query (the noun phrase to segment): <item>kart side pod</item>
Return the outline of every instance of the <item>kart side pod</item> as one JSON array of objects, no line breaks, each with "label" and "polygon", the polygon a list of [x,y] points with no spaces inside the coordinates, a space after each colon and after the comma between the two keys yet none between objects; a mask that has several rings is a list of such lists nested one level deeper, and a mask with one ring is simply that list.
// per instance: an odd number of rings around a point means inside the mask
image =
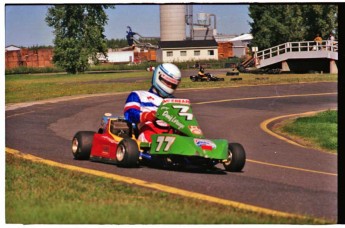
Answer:
[{"label": "kart side pod", "polygon": [[213,159],[226,160],[228,157],[228,141],[224,139],[216,139],[212,140],[201,138],[196,138],[184,136],[173,134],[165,134],[163,135],[157,134],[152,136],[152,141],[150,150],[150,154],[155,155],[171,155],[196,156]]}]

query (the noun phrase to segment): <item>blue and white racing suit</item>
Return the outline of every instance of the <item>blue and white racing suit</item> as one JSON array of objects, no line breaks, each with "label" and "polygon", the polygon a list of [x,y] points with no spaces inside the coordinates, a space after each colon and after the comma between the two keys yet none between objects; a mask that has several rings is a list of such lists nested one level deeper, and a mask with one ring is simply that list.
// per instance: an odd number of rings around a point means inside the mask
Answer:
[{"label": "blue and white racing suit", "polygon": [[148,121],[142,123],[142,114],[150,112],[157,111],[158,107],[164,99],[157,94],[153,92],[152,88],[148,91],[135,91],[131,92],[127,98],[126,103],[124,107],[124,115],[126,120],[131,123],[137,124],[140,132],[138,139],[147,142],[151,142],[151,135],[155,133],[159,133],[166,132],[169,126],[165,122],[158,120],[154,122]]}]

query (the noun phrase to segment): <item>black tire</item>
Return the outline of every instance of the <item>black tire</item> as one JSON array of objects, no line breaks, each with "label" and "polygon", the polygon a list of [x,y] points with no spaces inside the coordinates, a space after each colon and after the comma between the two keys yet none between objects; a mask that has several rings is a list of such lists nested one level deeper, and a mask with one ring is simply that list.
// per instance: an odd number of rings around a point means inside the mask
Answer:
[{"label": "black tire", "polygon": [[231,172],[240,172],[243,168],[245,164],[246,158],[245,150],[244,149],[242,145],[238,143],[229,143],[228,150],[228,161],[223,163],[225,170]]},{"label": "black tire", "polygon": [[130,138],[123,138],[118,145],[116,152],[116,159],[118,166],[123,167],[137,167],[139,164],[139,156],[140,154],[137,143],[136,141]]},{"label": "black tire", "polygon": [[195,77],[191,77],[191,81],[194,82],[196,81],[196,78]]},{"label": "black tire", "polygon": [[75,134],[72,140],[72,153],[75,159],[80,160],[88,160],[90,157],[92,147],[92,143],[95,132],[89,131],[80,131]]},{"label": "black tire", "polygon": [[244,73],[245,73],[245,67],[241,65],[237,68],[239,72]]}]

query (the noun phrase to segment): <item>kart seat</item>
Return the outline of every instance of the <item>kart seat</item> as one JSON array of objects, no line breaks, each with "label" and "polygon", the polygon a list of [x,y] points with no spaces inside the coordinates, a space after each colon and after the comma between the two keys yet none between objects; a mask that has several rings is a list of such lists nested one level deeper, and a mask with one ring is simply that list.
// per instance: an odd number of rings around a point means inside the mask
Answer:
[{"label": "kart seat", "polygon": [[110,132],[118,136],[123,137],[131,137],[131,130],[128,125],[127,122],[120,120],[111,120],[110,127]]}]

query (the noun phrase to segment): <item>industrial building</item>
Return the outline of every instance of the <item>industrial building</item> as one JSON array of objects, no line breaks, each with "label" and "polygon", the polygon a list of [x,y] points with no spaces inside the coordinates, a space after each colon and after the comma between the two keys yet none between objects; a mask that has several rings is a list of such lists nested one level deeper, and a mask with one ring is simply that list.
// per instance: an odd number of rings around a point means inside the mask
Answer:
[{"label": "industrial building", "polygon": [[252,34],[243,34],[239,36],[235,36],[219,35],[215,36],[215,39],[218,44],[226,44],[231,45],[232,55],[233,56],[240,57],[248,55],[248,46],[253,38]]},{"label": "industrial building", "polygon": [[[217,34],[216,22],[217,20],[216,15],[207,13],[198,13],[194,21],[193,5],[160,5],[160,41],[157,47],[141,40],[148,38],[140,35],[132,31],[130,27],[127,35],[128,43],[134,47],[139,47],[140,49],[133,48],[133,50],[137,57],[142,60],[142,53],[155,51],[155,55],[146,56],[146,61],[169,62],[202,61],[225,59],[236,57],[241,57],[247,55],[247,46],[252,37],[249,33],[238,37],[233,35],[230,40],[228,35],[221,35]],[[138,35],[141,39],[135,39]],[[233,44],[231,39],[235,39]],[[155,58],[151,60],[150,56]]]},{"label": "industrial building", "polygon": [[19,67],[36,67],[34,68],[41,67],[52,67],[54,66],[52,62],[53,53],[53,49],[51,48],[43,48],[39,49],[31,50],[27,48],[22,48],[12,45],[5,47],[5,65],[6,69],[9,69]]},{"label": "industrial building", "polygon": [[[159,48],[157,49],[156,56],[158,62],[172,62],[195,61],[202,61],[224,59],[235,57],[241,57],[247,54],[247,47],[250,36],[246,36],[246,40],[240,39],[235,40],[236,45],[221,35],[217,35],[216,20],[217,22],[216,15],[205,13],[198,13],[196,17],[196,21],[194,20],[193,7],[192,5],[160,5],[160,39]],[[186,31],[190,32],[188,37]],[[232,39],[237,38],[234,35]]]},{"label": "industrial building", "polygon": [[162,41],[158,44],[160,48],[156,51],[157,55],[157,62],[180,62],[189,61],[212,60],[218,60],[218,44],[213,40],[188,40],[184,41]]}]

